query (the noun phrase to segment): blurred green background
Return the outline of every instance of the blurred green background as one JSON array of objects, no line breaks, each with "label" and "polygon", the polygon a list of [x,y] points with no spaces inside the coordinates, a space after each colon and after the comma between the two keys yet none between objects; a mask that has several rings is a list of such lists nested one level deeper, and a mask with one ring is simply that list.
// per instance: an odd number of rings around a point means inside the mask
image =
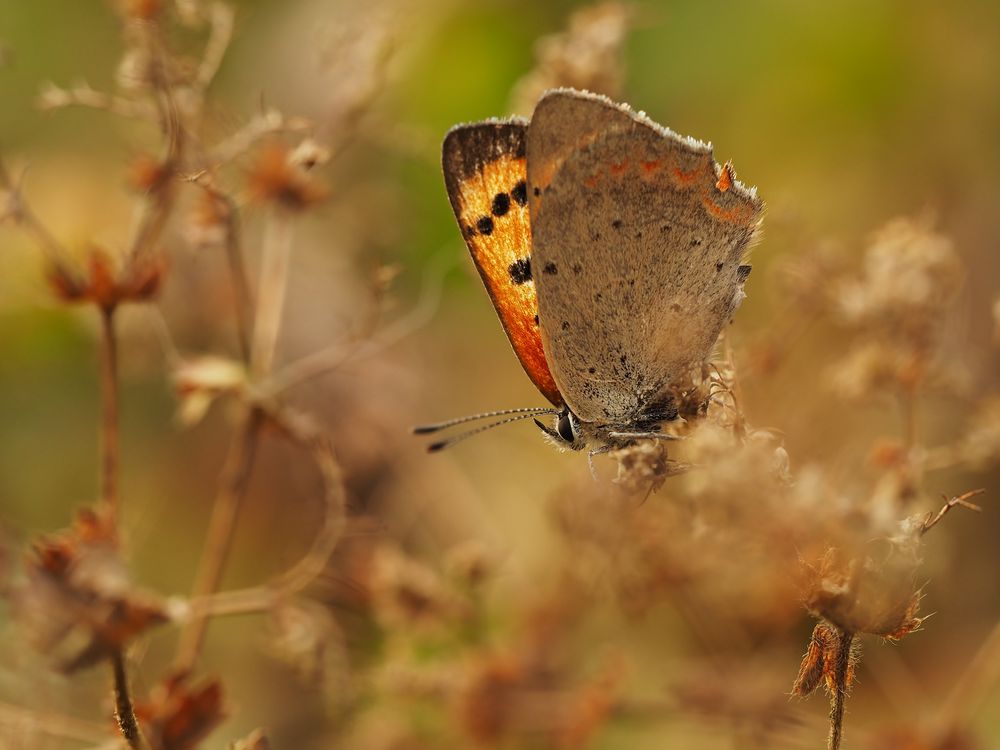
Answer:
[{"label": "blurred green background", "polygon": [[[570,14],[585,2],[356,2],[236,2],[236,33],[211,94],[204,134],[210,141],[238,127],[264,103],[316,121],[318,137],[338,140],[338,153],[325,174],[330,200],[300,222],[281,357],[285,361],[344,339],[364,326],[367,280],[382,263],[401,269],[384,321],[402,316],[417,303],[428,269],[451,263],[437,312],[406,340],[295,391],[294,399],[321,414],[332,430],[349,476],[353,512],[374,520],[374,532],[432,560],[457,541],[480,539],[504,559],[495,597],[506,602],[546,567],[554,545],[546,498],[569,477],[587,474],[583,458],[551,451],[529,425],[505,428],[440,456],[428,457],[407,429],[416,422],[542,402],[512,356],[455,228],[438,168],[438,143],[451,124],[510,114],[515,84],[536,66],[536,40],[564,29]],[[733,160],[741,181],[757,186],[769,209],[733,338],[738,363],[754,341],[791,314],[778,279],[782,264],[820,246],[835,246],[856,260],[870,233],[895,215],[933,214],[939,231],[952,237],[968,273],[945,347],[976,390],[996,389],[998,364],[990,308],[1000,286],[1000,5],[992,0],[818,3],[781,0],[747,3],[661,2],[635,2],[631,28],[621,49],[622,99],[674,130],[713,142],[718,161]],[[125,175],[129,161],[158,140],[148,127],[91,110],[38,111],[37,98],[47,81],[112,90],[122,49],[118,14],[110,3],[68,0],[0,1],[0,153],[16,174],[29,167],[23,189],[39,215],[70,248],[123,247],[134,219]],[[14,226],[0,227],[0,525],[16,543],[66,525],[74,509],[96,494],[96,321],[88,310],[62,308],[47,291],[40,254]],[[130,308],[123,319],[123,495],[129,553],[141,584],[170,595],[188,592],[229,433],[229,411],[218,407],[197,428],[179,429],[160,339],[150,316]],[[928,547],[926,610],[938,614],[897,648],[890,668],[907,670],[923,711],[942,701],[1000,615],[1000,513],[991,490],[982,516],[954,514]],[[856,473],[875,437],[900,431],[891,399],[848,408],[825,389],[823,371],[845,346],[843,333],[819,323],[798,341],[781,370],[746,381],[748,418],[783,434],[794,465],[820,460],[846,474]],[[323,697],[301,698],[293,675],[259,653],[260,626],[250,618],[213,625],[203,669],[225,675],[236,710],[223,735],[232,738],[260,724],[272,727],[277,747],[328,747]],[[306,463],[275,441],[262,454],[224,585],[249,585],[292,562],[308,542],[316,514],[315,479]],[[235,353],[221,259],[199,254],[176,225],[164,243],[172,268],[159,305],[180,351]],[[107,676],[89,673],[67,680],[38,669],[39,659],[18,649],[15,628],[0,618],[0,699],[94,719]],[[366,110],[341,144],[340,97],[369,75],[351,45],[378,27],[387,29],[391,53]],[[730,740],[696,731],[618,728],[594,741],[593,747],[673,747],[670,739],[700,737],[704,747],[731,747]],[[877,724],[883,710],[905,720],[912,697],[890,696],[864,672],[850,707],[850,722]],[[923,430],[932,445],[953,440],[964,424],[953,399],[931,395],[920,403]],[[359,673],[380,654],[376,637],[356,627],[347,608],[348,660]],[[171,635],[153,635],[135,684],[148,687],[170,655]],[[998,485],[994,474],[930,477],[930,493]],[[994,689],[992,704],[975,719],[988,748],[1000,744],[1000,701]],[[790,684],[809,625],[805,616],[781,666]],[[262,216],[251,207],[245,216],[252,264]],[[806,703],[819,747],[825,702]],[[686,651],[677,641],[655,657],[676,666]],[[669,617],[642,626],[651,632],[672,633]],[[200,43],[179,33],[177,45]],[[226,747],[221,734],[205,746]]]}]

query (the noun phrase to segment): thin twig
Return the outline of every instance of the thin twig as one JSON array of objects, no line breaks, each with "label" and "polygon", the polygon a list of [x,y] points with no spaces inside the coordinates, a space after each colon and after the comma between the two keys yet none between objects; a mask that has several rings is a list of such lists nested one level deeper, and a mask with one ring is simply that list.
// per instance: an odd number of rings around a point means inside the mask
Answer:
[{"label": "thin twig", "polygon": [[275,209],[269,216],[264,231],[261,266],[257,294],[257,306],[253,332],[253,342],[251,350],[251,370],[254,376],[262,378],[271,372],[283,314],[292,247],[293,231],[291,217],[281,209]]},{"label": "thin twig", "polygon": [[322,524],[310,548],[299,561],[264,585],[215,594],[193,597],[189,603],[191,619],[195,621],[217,616],[255,613],[271,609],[276,603],[305,589],[322,573],[343,533],[346,520],[346,496],[341,469],[327,435],[305,415],[283,408],[269,413],[268,418],[292,441],[308,449],[319,472],[323,483],[324,504]]},{"label": "thin twig", "polygon": [[837,628],[836,633],[839,642],[836,647],[834,669],[834,684],[831,689],[830,732],[828,742],[828,750],[839,750],[842,740],[844,719],[847,695],[849,690],[848,675],[851,664],[853,640],[856,634]]},{"label": "thin twig", "polygon": [[311,122],[304,118],[289,118],[276,109],[265,109],[250,120],[244,127],[213,147],[207,155],[206,160],[209,164],[227,164],[248,151],[259,141],[271,135],[282,133],[298,133],[310,130],[313,126]]},{"label": "thin twig", "polygon": [[412,310],[386,327],[377,335],[368,340],[330,346],[307,355],[287,365],[259,384],[262,393],[275,396],[305,382],[330,373],[350,362],[372,356],[408,337],[427,323],[436,311],[441,297],[444,277],[452,262],[439,261],[434,263],[427,269],[420,298]]},{"label": "thin twig", "polygon": [[85,83],[66,89],[50,83],[44,86],[37,99],[38,107],[44,111],[76,106],[103,110],[123,117],[146,120],[155,118],[155,110],[146,104],[112,95],[93,89],[90,85]]},{"label": "thin twig", "polygon": [[114,683],[115,709],[115,717],[120,731],[132,750],[141,750],[146,747],[135,714],[129,690],[123,655],[119,650],[111,655],[111,661]]},{"label": "thin twig", "polygon": [[985,494],[986,488],[980,488],[949,499],[945,498],[946,502],[936,514],[929,512],[921,526],[920,533],[924,534],[936,525],[953,507],[960,506],[973,511],[981,512],[981,507],[973,503],[969,502],[970,498]]},{"label": "thin twig", "polygon": [[245,364],[249,364],[250,358],[253,301],[243,256],[240,211],[236,201],[227,193],[217,186],[210,172],[203,170],[187,179],[203,189],[210,200],[216,201],[224,212],[225,234],[224,244],[234,296],[237,333],[242,358]]},{"label": "thin twig", "polygon": [[67,254],[63,247],[48,230],[36,216],[28,204],[24,199],[20,183],[23,179],[17,183],[12,179],[0,157],[0,187],[8,193],[6,210],[0,213],[0,220],[6,216],[10,218],[32,235],[44,254],[47,262],[52,265],[62,265]]},{"label": "thin twig", "polygon": [[117,342],[114,317],[115,307],[100,309],[101,331],[100,356],[101,390],[101,419],[100,442],[101,447],[100,478],[100,499],[110,514],[114,524],[116,524],[119,511],[118,483],[119,451],[119,388]]},{"label": "thin twig", "polygon": [[215,77],[231,41],[234,23],[234,13],[233,8],[221,2],[214,2],[210,10],[210,19],[211,31],[193,83],[194,90],[201,96]]},{"label": "thin twig", "polygon": [[[218,589],[224,567],[230,551],[237,518],[249,483],[257,442],[260,423],[260,411],[250,406],[238,424],[223,471],[220,488],[216,498],[203,552],[196,576],[193,591],[193,597],[209,596]],[[194,615],[181,635],[174,664],[176,673],[187,673],[192,669],[201,650],[208,623],[204,617]]]},{"label": "thin twig", "polygon": [[[155,93],[154,100],[156,104],[159,124],[167,142],[167,153],[163,160],[165,168],[171,173],[181,168],[186,138],[180,111],[173,93],[167,69],[167,53],[163,48],[163,43],[159,35],[159,25],[152,24],[143,27],[144,38],[151,57],[150,74]],[[128,262],[134,262],[137,257],[153,250],[172,212],[177,191],[175,181],[171,179],[159,190],[152,194],[145,206],[127,256]]]}]

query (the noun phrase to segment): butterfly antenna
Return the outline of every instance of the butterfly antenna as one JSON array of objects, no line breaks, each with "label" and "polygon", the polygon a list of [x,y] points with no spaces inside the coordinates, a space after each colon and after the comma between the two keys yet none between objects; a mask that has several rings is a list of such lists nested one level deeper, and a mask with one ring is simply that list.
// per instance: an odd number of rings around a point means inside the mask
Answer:
[{"label": "butterfly antenna", "polygon": [[559,412],[551,407],[526,407],[520,408],[500,410],[461,417],[438,423],[417,426],[412,429],[413,434],[427,434],[468,422],[483,419],[517,414],[527,416],[532,416],[542,414],[555,414]]},{"label": "butterfly antenna", "polygon": [[499,426],[513,422],[529,418],[534,416],[535,412],[506,417],[507,418],[466,431],[450,438],[430,444],[428,447],[428,452],[436,452],[440,451],[475,435]]}]

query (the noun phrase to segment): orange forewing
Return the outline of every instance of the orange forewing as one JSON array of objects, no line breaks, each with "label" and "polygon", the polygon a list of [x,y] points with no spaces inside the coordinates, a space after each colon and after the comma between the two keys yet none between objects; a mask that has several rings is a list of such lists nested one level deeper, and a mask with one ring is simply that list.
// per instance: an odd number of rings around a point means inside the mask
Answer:
[{"label": "orange forewing", "polygon": [[530,379],[548,400],[559,407],[564,402],[548,367],[539,333],[537,297],[530,265],[531,236],[526,184],[525,136],[527,121],[514,119],[506,121],[490,121],[454,128],[446,137],[443,149],[443,167],[450,200],[464,238],[514,350]]}]

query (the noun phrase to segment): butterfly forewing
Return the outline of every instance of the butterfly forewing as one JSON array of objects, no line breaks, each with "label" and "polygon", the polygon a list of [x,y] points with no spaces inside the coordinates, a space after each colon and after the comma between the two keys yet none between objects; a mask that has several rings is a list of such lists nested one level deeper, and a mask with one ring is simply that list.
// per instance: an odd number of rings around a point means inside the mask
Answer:
[{"label": "butterfly forewing", "polygon": [[[704,361],[740,299],[747,268],[740,265],[759,220],[763,204],[732,178],[732,172],[715,164],[709,146],[680,137],[607,100],[575,92],[555,92],[541,101],[528,135],[529,181],[532,196],[533,260],[544,349],[555,380],[567,404],[583,421],[625,424],[640,421],[690,369]],[[566,115],[583,107],[606,111],[600,132],[576,125],[576,147],[558,146],[573,141]]]},{"label": "butterfly forewing", "polygon": [[455,127],[446,136],[443,147],[443,168],[450,201],[464,238],[514,350],[530,379],[548,400],[558,406],[564,403],[547,364],[540,336],[536,294],[531,257],[531,233],[526,183],[527,173],[525,148],[527,121],[517,118],[506,121],[490,121]]}]

